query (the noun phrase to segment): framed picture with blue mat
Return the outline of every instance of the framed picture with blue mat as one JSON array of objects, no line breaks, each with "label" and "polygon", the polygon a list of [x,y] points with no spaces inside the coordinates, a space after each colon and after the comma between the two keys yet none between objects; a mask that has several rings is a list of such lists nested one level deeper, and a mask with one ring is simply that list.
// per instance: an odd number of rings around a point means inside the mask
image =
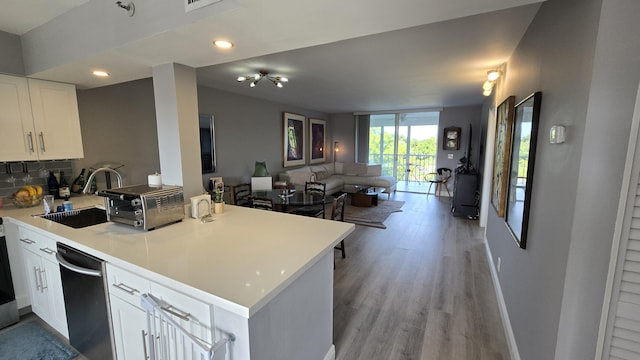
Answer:
[{"label": "framed picture with blue mat", "polygon": [[4,330],[0,334],[0,360],[13,360],[17,359],[26,360],[38,360],[42,359],[55,360],[70,360],[76,357],[79,353],[65,344],[53,334],[44,329],[41,325],[34,321],[29,321]]}]

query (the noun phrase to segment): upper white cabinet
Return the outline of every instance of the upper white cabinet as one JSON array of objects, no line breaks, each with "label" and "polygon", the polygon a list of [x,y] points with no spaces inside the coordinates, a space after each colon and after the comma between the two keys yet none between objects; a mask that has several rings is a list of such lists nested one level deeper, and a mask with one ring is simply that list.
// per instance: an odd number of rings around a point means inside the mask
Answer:
[{"label": "upper white cabinet", "polygon": [[0,161],[48,160],[82,158],[83,152],[75,85],[4,75],[0,75],[0,123],[3,129],[0,135]]}]

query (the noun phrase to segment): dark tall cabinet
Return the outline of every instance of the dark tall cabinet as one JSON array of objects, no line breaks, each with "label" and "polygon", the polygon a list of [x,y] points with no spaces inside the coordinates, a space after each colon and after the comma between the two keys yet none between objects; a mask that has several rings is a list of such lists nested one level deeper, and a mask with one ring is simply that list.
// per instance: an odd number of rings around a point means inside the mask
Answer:
[{"label": "dark tall cabinet", "polygon": [[479,194],[478,189],[478,175],[475,171],[461,170],[457,170],[456,172],[454,184],[454,195],[452,201],[452,206],[451,210],[453,215],[459,217],[465,217],[471,219],[476,219],[478,215]]}]

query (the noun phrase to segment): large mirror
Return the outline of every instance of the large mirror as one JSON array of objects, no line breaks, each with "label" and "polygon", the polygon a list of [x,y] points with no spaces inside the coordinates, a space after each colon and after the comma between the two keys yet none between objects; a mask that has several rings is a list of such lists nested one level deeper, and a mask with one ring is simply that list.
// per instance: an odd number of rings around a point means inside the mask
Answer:
[{"label": "large mirror", "polygon": [[205,114],[199,114],[199,124],[201,157],[202,171],[203,174],[212,173],[216,172],[216,161],[215,140],[214,117],[213,115]]},{"label": "large mirror", "polygon": [[507,208],[505,220],[517,244],[522,248],[526,248],[528,224],[532,187],[540,107],[542,92],[536,92],[525,99],[515,106],[515,117],[511,150],[508,185]]}]

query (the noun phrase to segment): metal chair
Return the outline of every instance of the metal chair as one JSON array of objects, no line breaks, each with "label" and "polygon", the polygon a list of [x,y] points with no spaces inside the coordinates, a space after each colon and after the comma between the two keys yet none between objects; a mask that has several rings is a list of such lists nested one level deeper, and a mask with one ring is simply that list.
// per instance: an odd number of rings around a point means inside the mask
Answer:
[{"label": "metal chair", "polygon": [[[331,220],[340,221],[344,221],[344,212],[347,195],[348,194],[344,193],[336,198],[334,198],[332,206],[331,215]],[[341,250],[342,258],[346,258],[344,240],[340,241],[340,246],[335,246],[335,249]]]},{"label": "metal chair", "polygon": [[430,193],[431,186],[436,183],[435,196],[439,196],[443,185],[447,192],[450,198],[451,195],[449,191],[447,183],[451,176],[452,170],[448,168],[436,168],[436,173],[432,173],[435,177],[429,180],[430,184],[429,186],[428,193]]},{"label": "metal chair", "polygon": [[289,213],[293,214],[313,217],[317,217],[322,215],[322,218],[325,218],[325,206],[324,201],[326,190],[326,184],[319,182],[305,182],[305,193],[310,194],[321,195],[323,200],[321,204],[317,205],[313,205],[305,206],[291,210]]},{"label": "metal chair", "polygon": [[243,206],[247,207],[250,206],[251,186],[249,183],[242,183],[234,186],[233,191],[233,195],[234,205]]},{"label": "metal chair", "polygon": [[265,197],[255,196],[250,198],[250,207],[265,210],[272,211],[274,206],[273,205],[273,199],[268,197]]}]

